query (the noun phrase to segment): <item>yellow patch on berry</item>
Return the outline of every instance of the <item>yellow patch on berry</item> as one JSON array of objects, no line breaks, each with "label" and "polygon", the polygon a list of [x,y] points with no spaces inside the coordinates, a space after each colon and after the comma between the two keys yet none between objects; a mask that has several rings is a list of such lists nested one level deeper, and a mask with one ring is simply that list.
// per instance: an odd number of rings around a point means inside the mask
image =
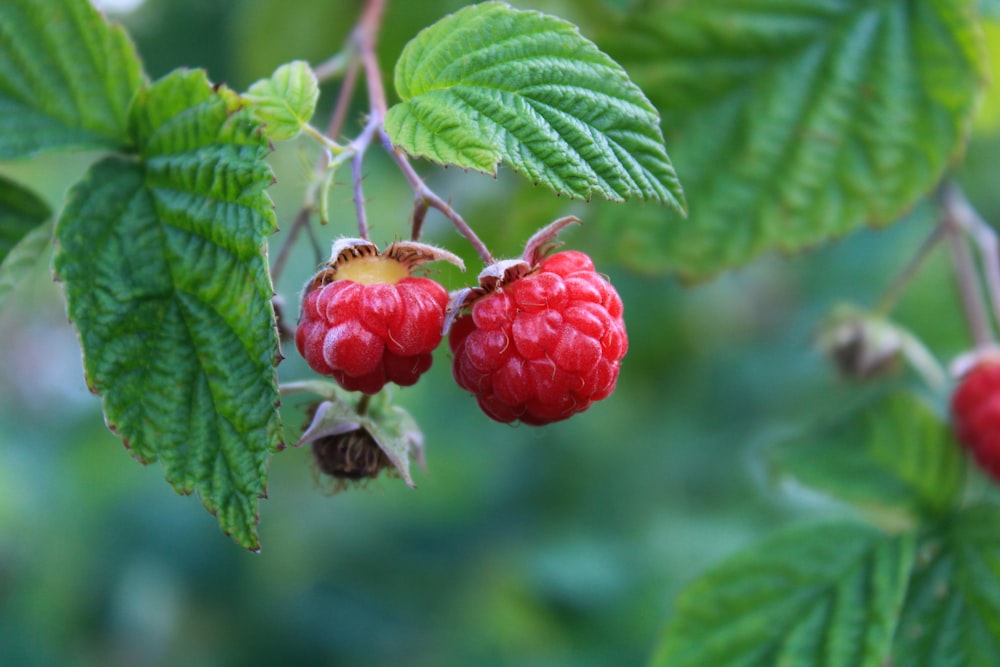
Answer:
[{"label": "yellow patch on berry", "polygon": [[336,280],[349,280],[361,284],[378,284],[383,283],[394,284],[403,279],[410,276],[409,268],[404,264],[394,259],[381,255],[369,255],[365,256],[352,257],[348,260],[338,264],[336,268]]}]

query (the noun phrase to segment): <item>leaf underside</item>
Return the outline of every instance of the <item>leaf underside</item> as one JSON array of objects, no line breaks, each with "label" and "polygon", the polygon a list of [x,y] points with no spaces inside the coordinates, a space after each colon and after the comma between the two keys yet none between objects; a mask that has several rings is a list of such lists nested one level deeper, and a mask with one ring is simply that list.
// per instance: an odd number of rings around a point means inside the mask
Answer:
[{"label": "leaf underside", "polygon": [[957,501],[964,482],[964,459],[950,427],[939,418],[918,398],[908,393],[901,392],[888,395],[873,403],[853,411],[834,424],[813,430],[801,436],[778,443],[771,448],[769,456],[778,474],[790,477],[805,485],[866,509],[903,514],[911,520],[934,519],[950,511]]},{"label": "leaf underside", "polygon": [[637,209],[632,224],[621,229],[623,255],[647,270],[672,270],[695,280],[744,263],[765,249],[793,251],[851,231],[866,223],[881,225],[895,221],[938,181],[949,162],[961,151],[984,76],[974,0],[823,0],[704,0],[684,2],[654,0],[639,4],[600,41],[627,69],[661,109],[668,144],[691,204],[690,217],[684,224],[668,224],[657,211]]},{"label": "leaf underside", "polygon": [[883,667],[890,653],[893,634],[913,559],[913,543],[909,537],[887,537],[869,528],[854,524],[830,524],[786,531],[719,565],[687,587],[678,597],[675,616],[668,629],[665,643],[653,664],[659,667],[703,667],[709,665],[739,667]]},{"label": "leaf underside", "polygon": [[120,148],[128,145],[127,118],[129,103],[143,81],[141,65],[133,45],[121,27],[108,25],[87,0],[3,0],[0,4],[0,159],[22,157],[44,150],[72,148]]},{"label": "leaf underside", "polygon": [[487,2],[469,7],[446,17],[418,34],[405,48],[396,66],[395,85],[402,101],[389,110],[384,127],[396,146],[415,156],[493,174],[499,162],[505,162],[531,180],[567,197],[589,199],[595,194],[613,201],[646,199],[664,202],[677,212],[685,211],[684,195],[665,148],[656,110],[618,64],[579,34],[577,27],[560,19],[535,12],[516,10],[501,2]]},{"label": "leaf underside", "polygon": [[170,483],[182,494],[197,492],[225,532],[246,548],[257,549],[257,503],[265,492],[268,457],[281,443],[275,364],[278,352],[271,301],[272,293],[264,242],[276,227],[271,204],[264,191],[273,178],[264,160],[269,144],[237,95],[224,88],[213,90],[202,71],[173,73],[138,94],[130,115],[130,131],[142,158],[109,157],[97,163],[73,190],[56,229],[58,248],[53,267],[65,286],[69,315],[79,332],[89,387],[103,396],[107,424],[124,438],[134,457],[145,463],[160,460]]}]

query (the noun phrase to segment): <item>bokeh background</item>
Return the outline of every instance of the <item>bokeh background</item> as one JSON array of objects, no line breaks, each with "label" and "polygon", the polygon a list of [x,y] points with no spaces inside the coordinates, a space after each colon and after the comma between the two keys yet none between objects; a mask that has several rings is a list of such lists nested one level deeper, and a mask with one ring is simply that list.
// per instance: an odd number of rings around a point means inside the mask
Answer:
[{"label": "bokeh background", "polygon": [[[196,498],[177,496],[156,465],[143,469],[103,425],[99,401],[84,386],[79,348],[46,260],[0,308],[0,664],[41,666],[242,665],[588,666],[644,664],[652,653],[679,587],[719,559],[784,524],[843,512],[832,504],[776,485],[761,462],[760,447],[852,402],[859,389],[836,375],[813,346],[816,327],[838,302],[872,305],[935,224],[935,209],[921,204],[903,222],[883,231],[864,231],[790,258],[769,255],[705,284],[684,286],[670,277],[635,273],[608,241],[615,225],[583,226],[564,235],[569,245],[592,253],[622,294],[631,345],[615,395],[568,422],[539,429],[493,424],[451,381],[446,345],[419,386],[396,393],[425,430],[428,464],[413,491],[394,478],[331,497],[317,480],[307,450],[290,448],[273,457],[268,499],[261,504],[262,553],[248,554],[224,536]],[[108,9],[130,29],[152,77],[179,66],[200,66],[239,91],[291,58],[318,62],[338,51],[361,3],[344,0],[133,0],[130,11]],[[498,256],[513,256],[535,228],[566,212],[586,219],[613,204],[569,204],[501,169],[498,179],[420,164],[433,187],[465,215]],[[945,362],[969,345],[946,253],[937,252],[904,298],[896,314]],[[405,236],[411,198],[405,182],[377,148],[367,156],[365,185],[374,240],[381,243]],[[1000,221],[1000,138],[985,130],[975,135],[958,176],[985,217]],[[22,163],[0,163],[0,171],[43,191],[55,209],[95,155],[59,155]],[[283,228],[300,206],[314,152],[305,142],[279,145],[272,162],[279,182],[271,190]],[[380,48],[385,71],[415,32],[464,2],[390,2]],[[313,249],[302,239],[277,289],[295,311],[298,288],[316,267]],[[355,230],[348,186],[333,190],[331,225],[315,229],[322,244]],[[465,254],[474,272],[479,266],[441,217],[430,214],[428,239]],[[587,24],[587,2],[516,2]],[[302,421],[302,400],[288,400],[282,411],[289,441],[294,443]],[[281,380],[306,379],[310,372],[288,344]],[[464,285],[462,275],[443,269],[436,274],[450,289]],[[336,89],[325,87],[317,123],[322,124]],[[350,114],[349,133],[357,132],[364,110],[359,102]],[[631,209],[623,206],[615,224],[627,227]],[[281,232],[272,239],[272,258],[284,242]]]}]

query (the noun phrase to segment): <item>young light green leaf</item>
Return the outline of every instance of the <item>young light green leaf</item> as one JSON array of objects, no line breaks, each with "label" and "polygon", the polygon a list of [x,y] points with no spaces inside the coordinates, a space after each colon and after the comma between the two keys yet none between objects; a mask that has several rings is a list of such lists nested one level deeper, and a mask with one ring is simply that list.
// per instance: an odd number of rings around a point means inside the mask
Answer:
[{"label": "young light green leaf", "polygon": [[319,95],[318,81],[311,67],[304,61],[296,61],[280,66],[269,78],[258,81],[251,86],[244,97],[254,104],[253,112],[265,125],[265,130],[270,138],[277,141],[291,139],[297,136],[312,118]]},{"label": "young light green leaf", "polygon": [[264,239],[275,230],[274,212],[264,191],[273,178],[264,160],[270,149],[260,127],[235,93],[224,88],[213,90],[202,71],[173,73],[138,94],[131,112],[131,130],[142,160],[109,157],[96,164],[73,190],[57,227],[56,275],[64,282],[69,315],[79,331],[88,385],[103,397],[107,422],[141,462],[161,461],[169,482],[181,493],[197,492],[225,531],[246,548],[257,549],[257,503],[265,492],[268,457],[281,443],[275,364],[278,352]]},{"label": "young light green leaf", "polygon": [[565,196],[589,199],[595,194],[610,200],[649,199],[667,203],[674,211],[685,211],[684,194],[663,143],[657,111],[619,65],[581,35],[575,26],[558,18],[531,11],[519,11],[502,2],[486,2],[461,9],[422,31],[406,46],[395,68],[395,85],[403,102],[390,109],[384,125],[394,144],[412,155],[493,174],[502,160],[529,178]]},{"label": "young light green leaf", "polygon": [[984,78],[977,13],[973,0],[882,1],[746,0],[700,0],[696,2],[654,1],[634,4],[624,21],[610,26],[602,45],[625,66],[663,112],[666,138],[691,204],[691,217],[684,225],[668,225],[660,212],[639,209],[621,235],[623,249],[639,253],[643,265],[699,278],[745,262],[766,249],[793,251],[846,233],[866,223],[881,225],[893,222],[938,181],[951,160],[961,151]]},{"label": "young light green leaf", "polygon": [[121,27],[109,25],[87,0],[4,0],[0,5],[0,159],[19,157],[50,149],[77,148],[122,148],[130,143],[126,127],[129,103],[142,82],[142,68],[134,47]]},{"label": "young light green leaf", "polygon": [[933,518],[953,510],[963,486],[963,456],[950,428],[920,399],[906,392],[897,392],[852,411],[832,424],[824,425],[800,436],[780,442],[770,448],[769,457],[777,475],[790,477],[805,485],[873,511],[907,519]]},{"label": "young light green leaf", "polygon": [[994,667],[1000,655],[1000,509],[980,505],[957,514],[938,532],[926,538],[921,546],[896,637],[893,664],[908,667]]},{"label": "young light green leaf", "polygon": [[50,218],[51,212],[47,204],[37,195],[14,182],[0,175],[0,306],[6,296],[23,274],[27,272],[48,246],[51,238],[51,226],[44,223]]},{"label": "young light green leaf", "polygon": [[910,536],[891,537],[857,524],[830,524],[786,531],[736,556],[696,580],[678,596],[675,616],[668,626],[665,641],[653,664],[658,667],[775,667],[883,667],[890,654],[893,635],[914,556],[913,540]]}]

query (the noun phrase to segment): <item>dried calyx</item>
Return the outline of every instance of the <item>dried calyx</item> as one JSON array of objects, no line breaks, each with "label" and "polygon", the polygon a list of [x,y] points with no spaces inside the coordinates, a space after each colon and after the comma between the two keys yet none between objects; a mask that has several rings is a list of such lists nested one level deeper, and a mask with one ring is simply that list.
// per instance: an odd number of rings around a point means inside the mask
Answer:
[{"label": "dried calyx", "polygon": [[460,289],[451,293],[443,331],[448,331],[456,318],[477,300],[486,295],[497,291],[536,270],[543,259],[561,245],[557,240],[558,234],[569,225],[582,222],[574,216],[568,216],[556,220],[537,231],[527,242],[521,257],[517,259],[498,260],[487,266],[478,275],[479,286]]},{"label": "dried calyx", "polygon": [[305,294],[336,280],[349,280],[362,284],[388,283],[393,284],[409,276],[414,268],[425,263],[435,261],[447,261],[465,271],[463,260],[449,251],[432,245],[413,241],[401,241],[393,243],[380,252],[377,246],[368,240],[356,238],[341,238],[334,241],[330,258],[307,284]]}]

